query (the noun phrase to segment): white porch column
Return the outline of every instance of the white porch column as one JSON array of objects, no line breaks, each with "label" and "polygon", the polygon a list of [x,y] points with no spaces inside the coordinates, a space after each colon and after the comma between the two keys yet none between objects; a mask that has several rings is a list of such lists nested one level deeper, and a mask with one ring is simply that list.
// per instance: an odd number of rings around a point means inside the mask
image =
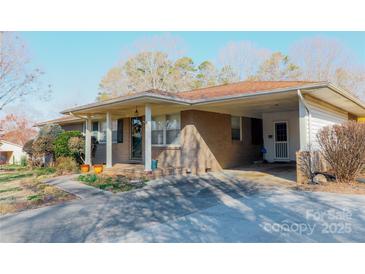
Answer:
[{"label": "white porch column", "polygon": [[145,159],[145,171],[151,171],[152,153],[152,143],[151,136],[152,132],[151,121],[152,121],[151,108],[150,104],[146,104],[145,107],[145,151],[144,155]]},{"label": "white porch column", "polygon": [[308,114],[306,108],[304,104],[300,99],[299,102],[299,125],[300,145],[300,149],[301,151],[305,151],[309,149],[308,144],[309,131],[308,126],[309,126],[308,123],[309,119]]},{"label": "white porch column", "polygon": [[90,116],[87,116],[87,118],[85,122],[85,164],[89,164],[90,165],[92,164],[91,157],[91,126],[92,124]]},{"label": "white porch column", "polygon": [[108,168],[112,167],[112,124],[111,113],[109,112],[107,112],[106,117],[106,167]]}]

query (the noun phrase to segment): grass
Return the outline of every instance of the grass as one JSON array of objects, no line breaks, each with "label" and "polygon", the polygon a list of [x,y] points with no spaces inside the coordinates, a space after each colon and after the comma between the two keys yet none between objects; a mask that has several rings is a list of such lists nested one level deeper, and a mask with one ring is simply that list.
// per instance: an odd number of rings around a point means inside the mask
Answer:
[{"label": "grass", "polygon": [[0,171],[15,171],[26,170],[29,169],[25,166],[17,165],[13,165],[13,164],[11,165],[0,165]]},{"label": "grass", "polygon": [[17,180],[22,178],[29,177],[33,176],[33,172],[19,172],[15,173],[5,174],[0,174],[0,183],[4,182],[8,182],[13,180]]},{"label": "grass", "polygon": [[6,173],[2,174],[0,172],[0,215],[17,212],[24,210],[58,203],[76,198],[75,196],[63,191],[55,186],[51,186],[42,182],[42,179],[54,176],[56,170],[53,168],[37,168],[33,169],[19,168],[12,166],[4,169],[4,165],[1,170],[6,170]]},{"label": "grass", "polygon": [[11,187],[13,188],[4,189],[0,190],[0,193],[10,192],[15,191],[20,191],[23,189],[19,187]]},{"label": "grass", "polygon": [[135,182],[132,182],[127,178],[123,176],[114,176],[114,177],[102,175],[90,174],[87,174],[83,175],[79,175],[78,180],[86,184],[97,188],[115,193],[120,192],[126,192],[132,190],[141,188],[146,185],[146,180],[139,181],[134,183]]},{"label": "grass", "polygon": [[55,169],[53,168],[37,168],[30,170],[26,170],[22,168],[22,169],[15,170],[11,170],[11,172],[3,173],[5,174],[0,174],[0,183],[5,182],[22,179],[23,178],[35,176],[37,177],[41,176],[48,175],[55,173]]}]

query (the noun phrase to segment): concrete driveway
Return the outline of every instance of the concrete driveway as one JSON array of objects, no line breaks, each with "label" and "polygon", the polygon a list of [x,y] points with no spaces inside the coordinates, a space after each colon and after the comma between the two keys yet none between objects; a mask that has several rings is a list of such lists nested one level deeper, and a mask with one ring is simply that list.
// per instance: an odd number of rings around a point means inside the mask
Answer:
[{"label": "concrete driveway", "polygon": [[[81,199],[59,205],[42,208],[5,216],[0,218],[0,242],[7,242],[365,242],[365,196],[322,193],[313,193],[294,191],[273,185],[258,184],[238,177],[234,172],[227,171],[222,173],[212,173],[205,176],[173,177],[155,181],[145,188],[132,192],[110,195],[103,192]],[[73,183],[64,178],[68,184]]]}]

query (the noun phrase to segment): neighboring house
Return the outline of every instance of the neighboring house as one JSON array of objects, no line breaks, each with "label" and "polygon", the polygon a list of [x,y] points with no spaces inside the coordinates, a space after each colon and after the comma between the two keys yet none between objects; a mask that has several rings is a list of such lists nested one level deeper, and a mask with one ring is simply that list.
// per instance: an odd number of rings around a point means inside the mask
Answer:
[{"label": "neighboring house", "polygon": [[0,140],[0,164],[19,164],[21,163],[21,159],[22,157],[26,157],[26,153],[23,152],[23,149],[21,145],[15,144],[4,140]]},{"label": "neighboring house", "polygon": [[[194,173],[233,167],[252,163],[257,160],[264,159],[269,162],[296,161],[296,151],[307,150],[309,146],[316,147],[316,134],[320,128],[335,123],[339,123],[365,115],[365,104],[346,91],[326,82],[278,81],[242,82],[177,93],[178,94],[153,90],[120,97],[105,101],[93,103],[67,109],[61,113],[69,116],[39,124],[54,123],[60,124],[65,130],[79,130],[86,133],[86,162],[104,163],[109,167],[116,163],[143,163],[148,172],[151,168],[151,160],[156,158],[160,167],[178,167]],[[95,157],[91,160],[91,136],[95,136],[99,142]]]}]

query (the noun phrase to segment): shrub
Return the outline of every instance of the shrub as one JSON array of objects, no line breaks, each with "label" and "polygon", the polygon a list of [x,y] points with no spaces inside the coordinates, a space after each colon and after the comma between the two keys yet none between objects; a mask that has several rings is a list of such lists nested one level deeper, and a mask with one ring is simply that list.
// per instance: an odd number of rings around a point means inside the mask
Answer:
[{"label": "shrub", "polygon": [[69,139],[73,137],[82,137],[82,135],[80,131],[68,131],[61,133],[55,140],[53,144],[54,151],[56,157],[71,157],[75,158],[75,153],[72,152],[69,147],[68,142],[69,144]]},{"label": "shrub", "polygon": [[74,173],[78,172],[79,167],[75,160],[71,157],[61,157],[57,158],[55,166],[56,168],[57,174],[61,175],[66,174]]},{"label": "shrub", "polygon": [[40,136],[35,139],[35,140],[32,145],[32,156],[30,160],[30,165],[33,167],[39,167],[43,165],[44,163],[45,165],[44,161],[45,157],[53,159],[53,138],[50,136]]},{"label": "shrub", "polygon": [[343,183],[352,183],[361,171],[365,161],[365,124],[357,123],[353,121],[350,121],[343,124],[326,127],[319,131],[317,138],[321,151],[321,153],[324,158],[332,168],[338,182]]},{"label": "shrub", "polygon": [[27,166],[27,157],[25,156],[21,156],[20,163],[21,166],[23,167]]},{"label": "shrub", "polygon": [[24,144],[23,149],[23,151],[27,153],[30,157],[33,155],[33,150],[32,146],[33,146],[34,139],[32,139],[28,141]]},{"label": "shrub", "polygon": [[79,136],[77,137],[73,137],[69,138],[68,143],[68,147],[70,151],[74,156],[77,162],[81,164],[85,162],[84,159],[85,142],[83,136]]}]

